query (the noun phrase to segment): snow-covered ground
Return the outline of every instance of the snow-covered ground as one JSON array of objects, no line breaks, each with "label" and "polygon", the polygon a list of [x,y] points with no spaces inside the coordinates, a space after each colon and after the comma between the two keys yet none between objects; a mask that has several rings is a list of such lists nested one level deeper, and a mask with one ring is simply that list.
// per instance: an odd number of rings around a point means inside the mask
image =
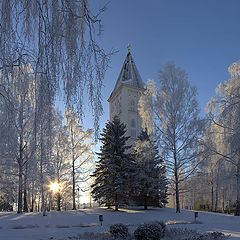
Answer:
[{"label": "snow-covered ground", "polygon": [[[180,214],[176,214],[174,210],[169,208],[163,209],[152,209],[147,211],[139,210],[124,210],[117,212],[100,208],[94,209],[85,209],[76,211],[58,212],[53,211],[48,213],[48,216],[43,217],[40,213],[28,213],[24,214],[6,213],[0,213],[0,240],[29,240],[62,239],[80,234],[86,232],[102,232],[107,231],[110,225],[116,223],[122,223],[130,225],[130,229],[133,229],[137,224],[155,220],[162,220],[168,223],[168,227],[179,227],[195,229],[199,231],[220,231],[231,235],[231,239],[240,239],[240,217],[236,217],[229,215],[214,213],[199,212],[198,224],[191,223],[194,221],[194,212],[183,210]],[[99,216],[100,214],[104,217],[103,226],[101,227],[99,223]]]}]

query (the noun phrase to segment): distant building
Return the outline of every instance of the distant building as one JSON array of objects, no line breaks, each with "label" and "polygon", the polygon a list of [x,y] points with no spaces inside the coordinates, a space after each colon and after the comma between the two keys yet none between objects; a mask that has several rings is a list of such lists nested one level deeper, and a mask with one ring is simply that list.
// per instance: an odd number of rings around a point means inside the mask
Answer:
[{"label": "distant building", "polygon": [[121,71],[114,88],[108,100],[110,109],[110,120],[112,120],[115,115],[119,116],[121,122],[125,123],[127,130],[126,135],[130,136],[129,143],[133,144],[139,135],[141,131],[141,119],[138,110],[138,102],[140,97],[144,90],[144,84],[139,73],[135,64],[129,48],[128,47],[128,52],[122,67]]}]

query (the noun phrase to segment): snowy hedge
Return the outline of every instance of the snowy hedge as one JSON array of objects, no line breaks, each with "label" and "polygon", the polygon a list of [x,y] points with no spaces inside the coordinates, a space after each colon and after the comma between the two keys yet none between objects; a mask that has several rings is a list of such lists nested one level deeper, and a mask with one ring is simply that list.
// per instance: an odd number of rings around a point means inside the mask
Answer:
[{"label": "snowy hedge", "polygon": [[135,230],[134,235],[135,239],[138,240],[159,240],[163,238],[166,229],[165,227],[165,223],[163,227],[161,222],[152,222],[150,223],[146,223],[142,225],[141,225]]},{"label": "snowy hedge", "polygon": [[223,240],[227,239],[227,236],[220,232],[204,233],[200,233],[194,230],[189,229],[177,228],[173,228],[169,230],[168,230],[164,239],[165,240]]},{"label": "snowy hedge", "polygon": [[122,224],[114,224],[110,226],[110,230],[109,230],[111,235],[116,239],[125,239],[129,237],[128,227],[126,225]]}]

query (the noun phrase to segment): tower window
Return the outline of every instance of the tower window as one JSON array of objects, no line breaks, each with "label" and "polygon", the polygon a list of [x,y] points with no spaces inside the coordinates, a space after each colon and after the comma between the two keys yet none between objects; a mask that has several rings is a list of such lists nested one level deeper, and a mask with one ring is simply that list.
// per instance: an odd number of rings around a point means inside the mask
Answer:
[{"label": "tower window", "polygon": [[130,106],[129,107],[131,111],[135,111],[135,101],[133,100],[130,101]]},{"label": "tower window", "polygon": [[136,121],[133,119],[132,119],[130,124],[131,128],[136,128]]},{"label": "tower window", "polygon": [[136,120],[135,119],[131,119],[130,124],[130,133],[131,137],[137,138],[136,137]]},{"label": "tower window", "polygon": [[116,109],[116,113],[119,114],[121,113],[121,104],[120,100],[117,100]]},{"label": "tower window", "polygon": [[136,137],[136,129],[131,129],[131,137],[137,138]]}]

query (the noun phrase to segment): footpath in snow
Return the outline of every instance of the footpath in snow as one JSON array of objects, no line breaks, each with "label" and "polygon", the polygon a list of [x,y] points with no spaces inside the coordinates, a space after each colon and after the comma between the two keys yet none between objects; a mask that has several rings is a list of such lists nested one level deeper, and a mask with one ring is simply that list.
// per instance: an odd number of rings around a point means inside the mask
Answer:
[{"label": "footpath in snow", "polygon": [[[69,237],[76,236],[85,232],[101,232],[108,231],[110,225],[116,223],[123,223],[129,225],[132,230],[139,224],[150,221],[158,220],[162,220],[167,223],[168,227],[179,227],[193,229],[203,232],[212,231],[220,231],[227,234],[231,234],[230,240],[240,239],[240,217],[235,217],[231,215],[221,214],[215,213],[199,212],[198,221],[202,223],[193,224],[194,218],[194,212],[192,211],[182,210],[181,214],[176,214],[174,209],[167,208],[165,209],[156,209],[156,208],[145,211],[141,210],[126,210],[124,209],[118,212],[116,212],[102,208],[98,208],[94,209],[86,209],[74,211],[60,212],[50,211],[47,216],[43,217],[41,213],[30,213],[20,214],[5,212],[0,213],[0,240],[32,240],[63,239]],[[103,226],[101,227],[99,223],[99,215],[103,215]]]}]

